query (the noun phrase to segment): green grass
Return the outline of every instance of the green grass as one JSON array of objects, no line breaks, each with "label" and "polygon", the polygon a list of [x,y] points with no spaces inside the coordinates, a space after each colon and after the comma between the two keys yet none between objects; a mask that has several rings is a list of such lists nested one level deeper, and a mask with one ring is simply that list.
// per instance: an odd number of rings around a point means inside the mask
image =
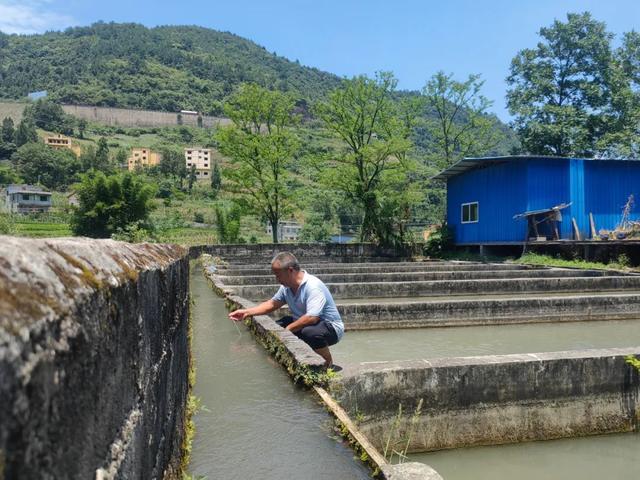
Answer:
[{"label": "green grass", "polygon": [[611,262],[607,264],[598,262],[593,262],[577,259],[570,260],[532,253],[527,253],[515,261],[515,263],[548,266],[588,269],[606,269],[629,270],[628,260],[622,259],[616,262]]}]

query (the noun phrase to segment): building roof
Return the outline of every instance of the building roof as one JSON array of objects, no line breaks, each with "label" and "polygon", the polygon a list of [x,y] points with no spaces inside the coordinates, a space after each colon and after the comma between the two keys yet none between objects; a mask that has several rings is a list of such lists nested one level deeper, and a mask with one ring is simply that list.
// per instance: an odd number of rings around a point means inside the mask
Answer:
[{"label": "building roof", "polygon": [[46,191],[39,187],[30,185],[19,185],[14,184],[6,186],[7,194],[21,193],[38,194],[47,195],[51,195],[51,192]]},{"label": "building roof", "polygon": [[516,161],[536,159],[567,160],[590,160],[621,161],[640,161],[640,159],[614,159],[592,158],[563,157],[555,156],[533,155],[516,155],[514,156],[478,157],[464,158],[436,175],[431,179],[444,181],[450,178],[472,169],[490,165],[503,163],[507,161]]}]

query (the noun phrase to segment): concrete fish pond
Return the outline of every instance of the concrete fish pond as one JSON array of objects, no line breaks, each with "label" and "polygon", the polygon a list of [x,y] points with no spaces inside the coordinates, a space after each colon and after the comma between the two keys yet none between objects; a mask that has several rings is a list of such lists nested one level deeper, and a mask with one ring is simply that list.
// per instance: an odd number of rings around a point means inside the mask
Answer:
[{"label": "concrete fish pond", "polygon": [[[441,478],[432,468],[414,461],[429,462],[429,456],[416,456],[423,452],[638,431],[640,380],[637,370],[626,359],[640,355],[640,276],[613,271],[536,268],[519,265],[458,262],[376,261],[372,258],[343,262],[339,256],[299,252],[302,267],[324,280],[335,298],[347,331],[344,340],[334,348],[334,361],[345,368],[338,373],[325,373],[320,358],[305,344],[275,324],[275,315],[254,317],[248,321],[250,329],[297,381],[311,385],[343,425],[345,432],[384,478]],[[236,261],[235,253],[219,249],[206,259],[205,274],[216,292],[226,298],[229,308],[251,306],[272,296],[278,286],[269,274],[269,255],[264,251],[251,262],[244,251],[242,261]],[[471,336],[501,338],[510,329],[526,329],[517,342],[485,351],[473,349],[473,338],[468,339],[469,350],[433,351],[418,348],[422,340],[437,330],[444,340],[450,331],[453,339],[467,330]],[[360,354],[350,359],[348,351],[353,344]],[[398,350],[397,359],[384,350]],[[527,337],[538,338],[531,346],[527,342]],[[608,334],[608,328],[621,331]],[[597,331],[589,336],[591,326]]]}]

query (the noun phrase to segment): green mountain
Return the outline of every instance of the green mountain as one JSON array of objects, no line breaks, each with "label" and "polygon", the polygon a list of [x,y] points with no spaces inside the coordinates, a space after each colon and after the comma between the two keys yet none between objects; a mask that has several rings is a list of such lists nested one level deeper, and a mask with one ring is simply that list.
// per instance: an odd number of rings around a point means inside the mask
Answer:
[{"label": "green mountain", "polygon": [[0,32],[0,97],[15,99],[24,97],[31,91],[47,90],[52,99],[65,103],[136,108],[166,111],[195,110],[210,114],[221,113],[221,102],[242,82],[254,82],[266,87],[295,92],[303,99],[312,101],[323,96],[341,82],[338,76],[285,59],[250,41],[230,33],[192,26],[168,26],[149,28],[135,24],[97,23],[87,27],[70,28],[62,32],[50,32],[39,35],[7,35]]}]

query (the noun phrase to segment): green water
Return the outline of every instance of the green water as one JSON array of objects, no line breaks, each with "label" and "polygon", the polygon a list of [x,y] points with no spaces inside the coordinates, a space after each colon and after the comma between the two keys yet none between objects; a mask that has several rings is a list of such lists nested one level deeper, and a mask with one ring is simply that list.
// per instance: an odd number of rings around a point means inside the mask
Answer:
[{"label": "green water", "polygon": [[506,445],[449,450],[424,454],[411,454],[409,460],[429,464],[439,472],[445,480],[632,480],[640,477],[640,434],[621,434]]},{"label": "green water", "polygon": [[341,442],[332,438],[331,418],[313,394],[295,387],[281,367],[271,360],[242,325],[238,331],[232,322],[228,320],[223,300],[215,295],[196,265],[191,272],[191,293],[195,303],[193,307],[193,346],[197,376],[195,393],[201,400],[204,408],[195,415],[196,430],[189,473],[210,479],[241,480],[284,479],[362,479],[369,479],[369,470],[353,458],[353,451]]},{"label": "green water", "polygon": [[367,331],[354,331],[346,332],[341,342],[332,348],[334,363],[343,364],[376,361],[403,360],[457,356],[466,356],[519,353],[532,353],[596,348],[631,347],[640,345],[640,320],[624,320],[622,321],[601,321],[460,327],[421,328],[411,329],[394,329]]}]

